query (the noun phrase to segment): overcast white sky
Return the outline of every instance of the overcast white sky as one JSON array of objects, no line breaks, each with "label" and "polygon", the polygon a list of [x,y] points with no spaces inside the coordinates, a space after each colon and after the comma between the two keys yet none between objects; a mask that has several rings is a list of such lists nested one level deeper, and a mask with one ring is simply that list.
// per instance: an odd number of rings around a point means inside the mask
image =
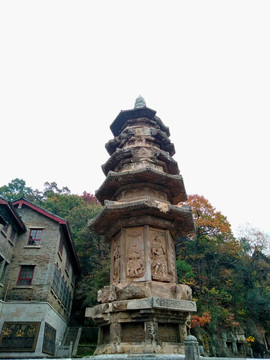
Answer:
[{"label": "overcast white sky", "polygon": [[136,97],[141,94],[145,99],[147,106],[157,111],[157,115],[170,128],[172,141],[176,149],[175,159],[183,176],[187,193],[203,195],[228,218],[234,229],[240,224],[248,222],[270,233],[270,172],[269,168],[270,68],[270,1],[217,1],[160,1],[156,0],[64,1],[17,1],[0,1],[0,86],[1,158],[0,187],[15,178],[23,178],[28,186],[42,190],[44,182],[56,181],[59,187],[68,186],[73,193],[81,194],[84,190],[94,193],[105,179],[100,167],[109,157],[103,145],[113,137],[109,126],[121,110],[133,108]]}]

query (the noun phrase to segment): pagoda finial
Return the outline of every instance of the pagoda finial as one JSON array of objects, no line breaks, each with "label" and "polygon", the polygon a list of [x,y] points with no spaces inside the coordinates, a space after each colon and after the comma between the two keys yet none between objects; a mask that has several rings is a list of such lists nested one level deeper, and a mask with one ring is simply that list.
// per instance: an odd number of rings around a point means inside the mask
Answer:
[{"label": "pagoda finial", "polygon": [[137,97],[137,100],[136,98],[134,109],[136,109],[146,107],[146,103],[143,97],[140,95],[141,96]]}]

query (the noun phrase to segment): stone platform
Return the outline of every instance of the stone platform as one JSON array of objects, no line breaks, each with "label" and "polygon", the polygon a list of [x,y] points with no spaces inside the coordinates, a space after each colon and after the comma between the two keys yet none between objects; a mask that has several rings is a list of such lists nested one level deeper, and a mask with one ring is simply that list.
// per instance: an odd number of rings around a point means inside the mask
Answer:
[{"label": "stone platform", "polygon": [[[111,354],[109,355],[101,355],[85,357],[81,358],[84,360],[163,360],[161,359],[168,360],[184,360],[185,356],[184,355],[176,354],[143,354],[139,355],[135,354]],[[240,360],[238,359],[245,360],[257,360],[259,359],[251,358],[234,358],[212,357],[200,357],[201,360]],[[49,358],[47,359],[54,360],[74,360],[79,358]],[[12,358],[12,360],[37,360],[37,358],[24,358],[20,357],[22,358]],[[270,360],[270,358],[266,358],[263,360]]]},{"label": "stone platform", "polygon": [[100,355],[88,357],[82,359],[97,360],[184,360],[185,356],[184,355],[176,354],[111,354],[109,355]]},{"label": "stone platform", "polygon": [[169,299],[156,297],[137,299],[130,300],[114,301],[110,303],[104,303],[91,308],[86,308],[86,316],[92,318],[99,326],[99,337],[95,355],[110,354],[162,354],[163,358],[167,354],[184,354],[184,342],[186,335],[186,323],[187,317],[190,312],[196,311],[196,302],[189,300]]}]

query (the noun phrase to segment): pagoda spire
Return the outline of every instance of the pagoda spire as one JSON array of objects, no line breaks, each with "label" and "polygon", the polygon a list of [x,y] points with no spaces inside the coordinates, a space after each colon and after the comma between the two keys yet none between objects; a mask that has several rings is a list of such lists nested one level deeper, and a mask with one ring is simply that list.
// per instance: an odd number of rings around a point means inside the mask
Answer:
[{"label": "pagoda spire", "polygon": [[143,97],[140,95],[141,96],[137,97],[137,100],[136,98],[134,109],[136,109],[146,107],[146,103]]}]

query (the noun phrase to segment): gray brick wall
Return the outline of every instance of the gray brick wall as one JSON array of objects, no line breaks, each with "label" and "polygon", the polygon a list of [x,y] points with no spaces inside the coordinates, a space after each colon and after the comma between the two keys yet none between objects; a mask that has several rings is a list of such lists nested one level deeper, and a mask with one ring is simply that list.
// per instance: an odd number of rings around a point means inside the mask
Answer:
[{"label": "gray brick wall", "polygon": [[[27,232],[18,237],[14,246],[13,256],[7,276],[8,289],[7,296],[7,300],[25,300],[48,301],[66,321],[69,317],[69,309],[66,309],[56,295],[51,289],[55,268],[56,266],[61,274],[62,278],[70,292],[73,294],[72,275],[72,264],[71,257],[68,252],[65,239],[61,229],[61,225],[41,214],[23,205],[22,209],[16,209],[27,227]],[[21,265],[35,265],[33,280],[31,285],[18,286],[17,283]],[[28,245],[30,230],[35,228],[42,229],[41,241],[39,245]],[[62,257],[58,252],[61,235],[64,243]],[[66,259],[69,255],[71,265],[68,273],[65,269]]]}]

